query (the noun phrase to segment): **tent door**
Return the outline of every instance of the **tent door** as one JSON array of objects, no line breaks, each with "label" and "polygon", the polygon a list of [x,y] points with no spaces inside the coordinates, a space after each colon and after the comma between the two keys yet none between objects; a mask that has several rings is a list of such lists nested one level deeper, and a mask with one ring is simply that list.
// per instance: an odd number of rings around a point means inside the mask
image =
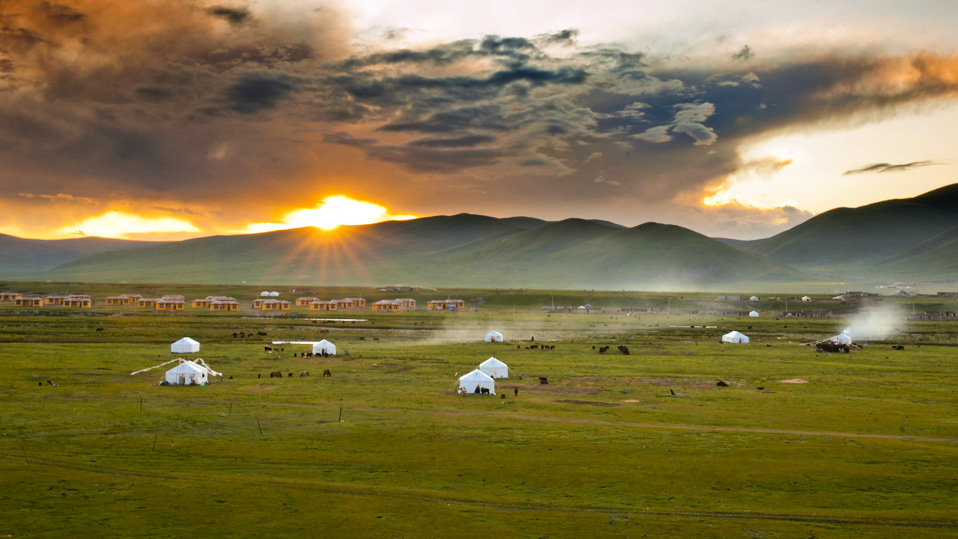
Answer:
[{"label": "tent door", "polygon": [[186,383],[186,375],[184,374],[179,374],[178,377],[178,385],[185,385]]}]

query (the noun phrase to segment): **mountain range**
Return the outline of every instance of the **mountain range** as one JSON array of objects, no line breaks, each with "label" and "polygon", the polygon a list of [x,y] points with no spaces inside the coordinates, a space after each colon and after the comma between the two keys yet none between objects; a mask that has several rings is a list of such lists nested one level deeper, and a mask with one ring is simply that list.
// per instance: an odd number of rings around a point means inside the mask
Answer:
[{"label": "mountain range", "polygon": [[857,277],[896,280],[955,280],[958,274],[958,188],[958,183],[913,198],[889,200],[856,208],[838,208],[821,214],[776,236],[750,241],[710,238],[679,226],[649,223],[630,228],[599,220],[568,219],[554,222],[525,217],[497,218],[467,214],[343,227],[328,232],[305,228],[246,235],[216,236],[164,243],[87,238],[45,241],[0,236],[0,277],[10,279],[38,279],[104,282],[263,283],[338,285],[372,285],[402,283],[448,287],[659,289],[679,290],[742,283],[806,282]]}]

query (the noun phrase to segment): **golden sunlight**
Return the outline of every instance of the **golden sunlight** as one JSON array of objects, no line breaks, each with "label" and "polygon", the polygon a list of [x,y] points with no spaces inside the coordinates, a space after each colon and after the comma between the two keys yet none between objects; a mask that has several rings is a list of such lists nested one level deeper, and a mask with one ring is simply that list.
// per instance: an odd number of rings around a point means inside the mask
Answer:
[{"label": "golden sunlight", "polygon": [[343,225],[362,225],[394,220],[406,220],[418,218],[412,215],[399,215],[391,214],[387,208],[370,202],[357,200],[341,195],[325,197],[315,208],[294,210],[284,216],[281,223],[249,223],[243,233],[255,233],[311,226],[325,230],[331,230]]},{"label": "golden sunlight", "polygon": [[109,211],[101,215],[88,218],[80,222],[64,227],[59,230],[61,234],[90,236],[126,239],[129,235],[142,234],[160,234],[167,233],[200,232],[191,222],[171,217],[162,217],[152,218],[116,211]]}]

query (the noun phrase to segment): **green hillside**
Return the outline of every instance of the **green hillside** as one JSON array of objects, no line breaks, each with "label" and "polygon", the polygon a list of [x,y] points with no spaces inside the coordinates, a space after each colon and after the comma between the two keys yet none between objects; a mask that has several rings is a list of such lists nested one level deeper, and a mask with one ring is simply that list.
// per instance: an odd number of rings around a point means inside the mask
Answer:
[{"label": "green hillside", "polygon": [[951,229],[915,246],[880,261],[876,265],[876,269],[886,273],[908,277],[951,279],[958,277],[958,227]]},{"label": "green hillside", "polygon": [[294,284],[369,285],[388,283],[413,283],[434,286],[462,286],[584,288],[615,288],[668,285],[686,287],[701,283],[760,281],[801,278],[799,274],[780,264],[755,254],[743,252],[681,227],[651,223],[630,229],[601,222],[573,219],[552,223],[525,218],[501,219],[466,214],[343,228],[328,232],[308,228],[251,235],[209,237],[162,245],[133,252],[108,252],[67,263],[44,275],[47,279],[93,281],[232,283],[278,282]]},{"label": "green hillside", "polygon": [[863,267],[912,247],[958,225],[958,184],[941,188],[913,198],[889,200],[856,208],[838,208],[821,214],[795,227],[770,238],[750,242],[742,247],[750,251],[798,268],[820,268],[832,266],[859,266]]},{"label": "green hillside", "polygon": [[59,240],[46,240],[26,239],[0,234],[0,278],[29,277],[39,272],[51,269],[68,262],[102,252],[160,245],[162,242],[148,242],[92,237],[75,238]]}]

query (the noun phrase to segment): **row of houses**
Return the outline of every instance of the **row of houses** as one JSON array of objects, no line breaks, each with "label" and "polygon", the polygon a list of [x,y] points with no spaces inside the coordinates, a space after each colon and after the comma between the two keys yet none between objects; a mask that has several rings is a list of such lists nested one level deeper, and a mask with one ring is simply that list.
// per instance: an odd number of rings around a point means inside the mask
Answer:
[{"label": "row of houses", "polygon": [[87,295],[74,294],[68,295],[52,295],[43,297],[35,296],[25,296],[20,293],[0,293],[0,301],[7,302],[14,302],[15,306],[20,307],[36,307],[57,306],[69,308],[92,308],[92,299]]}]

